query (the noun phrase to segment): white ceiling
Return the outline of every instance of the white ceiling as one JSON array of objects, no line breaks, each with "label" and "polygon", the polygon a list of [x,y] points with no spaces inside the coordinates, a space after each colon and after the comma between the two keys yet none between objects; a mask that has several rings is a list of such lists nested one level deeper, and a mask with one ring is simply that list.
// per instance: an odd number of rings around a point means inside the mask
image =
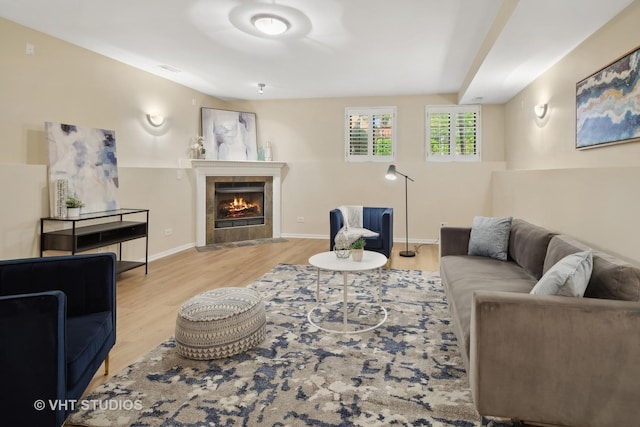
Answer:
[{"label": "white ceiling", "polygon": [[[633,0],[213,0],[0,0],[0,16],[10,20],[216,97],[224,99],[279,99],[390,95],[458,93],[460,103],[504,103],[622,10]],[[251,17],[260,13],[276,13],[291,22],[291,30],[279,37],[259,36],[250,24]],[[264,94],[258,95],[258,83],[266,83]]]}]

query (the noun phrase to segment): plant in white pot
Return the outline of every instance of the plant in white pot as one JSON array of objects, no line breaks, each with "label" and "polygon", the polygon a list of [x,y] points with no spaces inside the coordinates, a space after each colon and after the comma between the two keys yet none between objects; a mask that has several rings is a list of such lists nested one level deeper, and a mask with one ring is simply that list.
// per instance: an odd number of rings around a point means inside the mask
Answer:
[{"label": "plant in white pot", "polygon": [[351,253],[352,259],[355,261],[362,261],[363,254],[364,252],[364,248],[366,243],[364,237],[360,237],[354,241],[351,245],[352,250]]},{"label": "plant in white pot", "polygon": [[67,196],[66,202],[67,212],[67,217],[78,217],[80,214],[80,209],[85,206],[83,202],[77,198],[73,196]]}]

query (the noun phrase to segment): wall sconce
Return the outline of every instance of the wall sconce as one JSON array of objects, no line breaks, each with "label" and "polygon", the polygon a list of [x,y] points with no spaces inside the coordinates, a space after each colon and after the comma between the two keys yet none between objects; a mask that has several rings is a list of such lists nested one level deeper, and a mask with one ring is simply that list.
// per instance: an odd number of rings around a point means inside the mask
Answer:
[{"label": "wall sconce", "polygon": [[264,93],[264,89],[266,85],[267,84],[262,83],[258,83],[258,92],[259,94],[263,94]]},{"label": "wall sconce", "polygon": [[544,118],[547,112],[548,108],[548,104],[544,103],[546,104],[539,104],[534,107],[534,111],[536,116],[540,119]]},{"label": "wall sconce", "polygon": [[155,114],[147,114],[146,116],[148,121],[151,125],[155,127],[159,127],[163,125],[165,122],[165,117],[161,115]]}]

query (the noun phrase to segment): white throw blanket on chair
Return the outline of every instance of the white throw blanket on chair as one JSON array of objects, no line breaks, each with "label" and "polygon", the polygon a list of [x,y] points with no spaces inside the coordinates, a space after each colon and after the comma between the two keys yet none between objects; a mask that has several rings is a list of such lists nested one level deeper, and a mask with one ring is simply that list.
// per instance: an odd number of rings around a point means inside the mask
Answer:
[{"label": "white throw blanket on chair", "polygon": [[343,226],[336,235],[344,234],[349,242],[351,243],[361,237],[377,237],[379,234],[363,227],[363,206],[344,205],[337,208],[341,211],[343,219]]}]

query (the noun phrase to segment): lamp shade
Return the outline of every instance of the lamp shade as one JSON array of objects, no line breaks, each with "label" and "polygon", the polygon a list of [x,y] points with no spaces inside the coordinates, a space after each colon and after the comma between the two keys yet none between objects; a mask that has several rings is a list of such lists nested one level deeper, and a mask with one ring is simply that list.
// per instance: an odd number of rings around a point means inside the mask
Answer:
[{"label": "lamp shade", "polygon": [[397,177],[395,165],[391,164],[393,165],[390,165],[386,173],[385,178],[391,180],[395,180]]}]

